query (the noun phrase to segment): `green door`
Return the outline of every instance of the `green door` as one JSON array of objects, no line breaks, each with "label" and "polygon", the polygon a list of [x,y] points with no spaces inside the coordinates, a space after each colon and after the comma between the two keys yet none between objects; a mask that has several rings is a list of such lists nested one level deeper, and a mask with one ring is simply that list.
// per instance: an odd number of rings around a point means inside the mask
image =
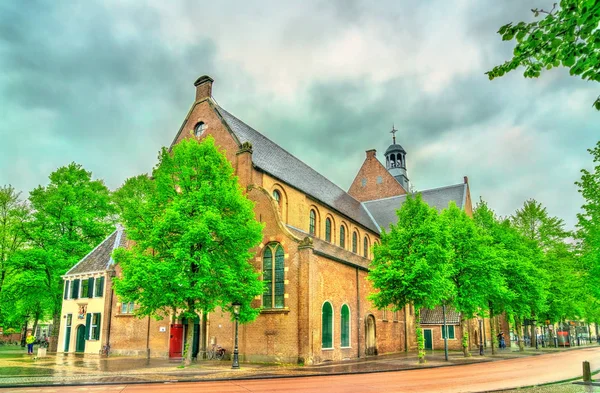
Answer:
[{"label": "green door", "polygon": [[69,351],[71,332],[71,326],[67,326],[66,329],[66,333],[64,347],[64,352],[68,352]]},{"label": "green door", "polygon": [[431,350],[433,349],[432,340],[432,330],[430,329],[425,329],[423,330],[424,338],[424,346],[426,350]]},{"label": "green door", "polygon": [[77,328],[76,352],[80,352],[81,353],[85,352],[85,326],[80,324]]}]

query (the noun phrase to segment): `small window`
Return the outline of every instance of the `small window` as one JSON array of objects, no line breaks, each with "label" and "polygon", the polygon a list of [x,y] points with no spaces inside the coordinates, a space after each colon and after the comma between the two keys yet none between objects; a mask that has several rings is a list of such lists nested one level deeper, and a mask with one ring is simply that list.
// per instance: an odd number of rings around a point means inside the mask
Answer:
[{"label": "small window", "polygon": [[91,319],[91,325],[89,330],[90,334],[89,339],[92,340],[98,340],[100,336],[101,325],[100,327],[101,314],[99,313],[93,313]]},{"label": "small window", "polygon": [[123,302],[121,308],[121,314],[133,314],[135,303],[133,302]]},{"label": "small window", "polygon": [[85,279],[81,281],[81,293],[80,298],[88,298],[89,286],[89,281],[86,279]]},{"label": "small window", "polygon": [[382,184],[383,182],[382,176],[378,176],[377,179],[377,184]]},{"label": "small window", "polygon": [[197,123],[194,129],[194,134],[196,137],[200,137],[204,132],[206,129],[206,125],[204,122],[201,122]]},{"label": "small window", "polygon": [[95,284],[95,297],[103,297],[104,285],[104,277],[100,277],[96,279]]},{"label": "small window", "polygon": [[316,218],[316,214],[314,210],[312,210],[310,211],[309,224],[309,232],[311,235],[315,235]]},{"label": "small window", "polygon": [[341,309],[341,347],[350,347],[350,315],[349,308],[345,303]]},{"label": "small window", "polygon": [[325,240],[329,242],[331,242],[331,222],[330,218],[326,218],[325,227]]},{"label": "small window", "polygon": [[397,311],[393,311],[393,320],[394,322],[398,322],[399,320],[399,311],[395,310]]},{"label": "small window", "polygon": [[64,287],[64,294],[63,299],[69,299],[70,286],[70,282],[69,280],[65,280]]},{"label": "small window", "polygon": [[279,191],[278,190],[274,190],[273,193],[273,197],[277,203],[278,204],[279,204],[281,199],[281,195]]},{"label": "small window", "polygon": [[322,349],[329,349],[333,348],[333,309],[331,303],[325,302],[322,308]]},{"label": "small window", "polygon": [[388,309],[387,307],[382,310],[382,321],[388,321]]},{"label": "small window", "polygon": [[367,184],[367,179],[365,178],[364,177],[361,181],[362,188],[363,186],[364,188]]},{"label": "small window", "polygon": [[367,237],[365,237],[363,243],[363,256],[366,258],[368,258],[368,254],[369,250],[368,241]]},{"label": "small window", "polygon": [[357,253],[357,248],[358,236],[356,232],[353,232],[352,241],[352,251],[353,253]]},{"label": "small window", "polygon": [[[451,325],[446,325],[446,328],[448,332],[448,339],[455,339],[455,326]],[[444,327],[443,325],[441,326],[442,330],[442,339],[446,338],[445,337],[444,331]]]},{"label": "small window", "polygon": [[345,228],[342,224],[342,226],[340,226],[340,247],[344,249],[345,249]]}]

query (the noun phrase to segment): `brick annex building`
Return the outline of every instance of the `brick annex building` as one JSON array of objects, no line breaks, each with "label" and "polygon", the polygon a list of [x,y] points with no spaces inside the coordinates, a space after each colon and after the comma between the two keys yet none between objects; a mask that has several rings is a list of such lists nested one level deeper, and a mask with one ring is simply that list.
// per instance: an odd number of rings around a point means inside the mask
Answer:
[{"label": "brick annex building", "polygon": [[[343,190],[278,145],[219,106],[212,98],[213,79],[205,75],[196,81],[196,98],[171,145],[185,138],[202,138],[210,134],[226,154],[249,198],[255,202],[255,217],[265,224],[262,243],[256,248],[252,263],[262,274],[268,290],[253,303],[263,310],[254,322],[239,327],[240,359],[308,364],[416,349],[413,308],[409,306],[400,311],[378,310],[366,299],[372,289],[367,277],[373,246],[378,241],[381,230],[396,222],[396,210],[400,208],[410,188],[406,165],[406,151],[394,140],[384,153],[385,166],[377,159],[375,150],[366,150],[366,158],[348,191]],[[121,302],[112,291],[111,276],[118,273],[109,255],[115,247],[127,246],[123,231],[118,229],[65,275],[65,290],[58,351],[97,353],[109,343],[113,353],[179,357],[182,353],[185,321],[156,321],[150,318],[138,319],[131,315],[135,305]],[[216,342],[232,352],[234,327],[230,315],[218,311],[198,318],[194,329],[193,354],[201,352]],[[469,215],[473,212],[467,177],[461,183],[420,192],[425,202],[441,211],[452,200]],[[423,310],[422,318],[427,348],[443,349],[441,309]],[[450,349],[460,350],[461,339],[460,315],[450,309],[447,315]],[[482,330],[472,321],[468,324],[470,345],[477,345],[480,333],[490,342],[489,323],[486,319]]]}]

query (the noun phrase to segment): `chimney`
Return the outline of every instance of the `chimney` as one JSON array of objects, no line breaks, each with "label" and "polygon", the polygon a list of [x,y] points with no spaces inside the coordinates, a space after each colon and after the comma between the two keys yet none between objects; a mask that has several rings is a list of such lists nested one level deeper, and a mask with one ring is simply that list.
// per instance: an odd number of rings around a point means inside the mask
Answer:
[{"label": "chimney", "polygon": [[468,184],[468,176],[464,176],[464,184]]},{"label": "chimney", "polygon": [[366,155],[367,159],[371,158],[375,158],[376,152],[376,150],[375,149],[371,149],[366,151]]},{"label": "chimney", "polygon": [[200,101],[204,99],[212,97],[212,84],[214,81],[212,78],[206,75],[203,75],[196,80],[194,84],[196,87],[196,101]]}]

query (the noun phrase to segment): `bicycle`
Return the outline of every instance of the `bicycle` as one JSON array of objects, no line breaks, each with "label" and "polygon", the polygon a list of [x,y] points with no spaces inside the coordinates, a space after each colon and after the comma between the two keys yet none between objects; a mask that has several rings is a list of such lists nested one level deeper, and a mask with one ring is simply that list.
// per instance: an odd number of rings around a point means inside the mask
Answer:
[{"label": "bicycle", "polygon": [[103,355],[109,356],[110,350],[110,346],[111,345],[107,344],[103,346],[101,353]]},{"label": "bicycle", "polygon": [[217,360],[221,360],[224,358],[225,352],[226,350],[219,345],[215,344],[213,344],[211,349],[207,352],[207,358],[210,360],[216,359]]}]

